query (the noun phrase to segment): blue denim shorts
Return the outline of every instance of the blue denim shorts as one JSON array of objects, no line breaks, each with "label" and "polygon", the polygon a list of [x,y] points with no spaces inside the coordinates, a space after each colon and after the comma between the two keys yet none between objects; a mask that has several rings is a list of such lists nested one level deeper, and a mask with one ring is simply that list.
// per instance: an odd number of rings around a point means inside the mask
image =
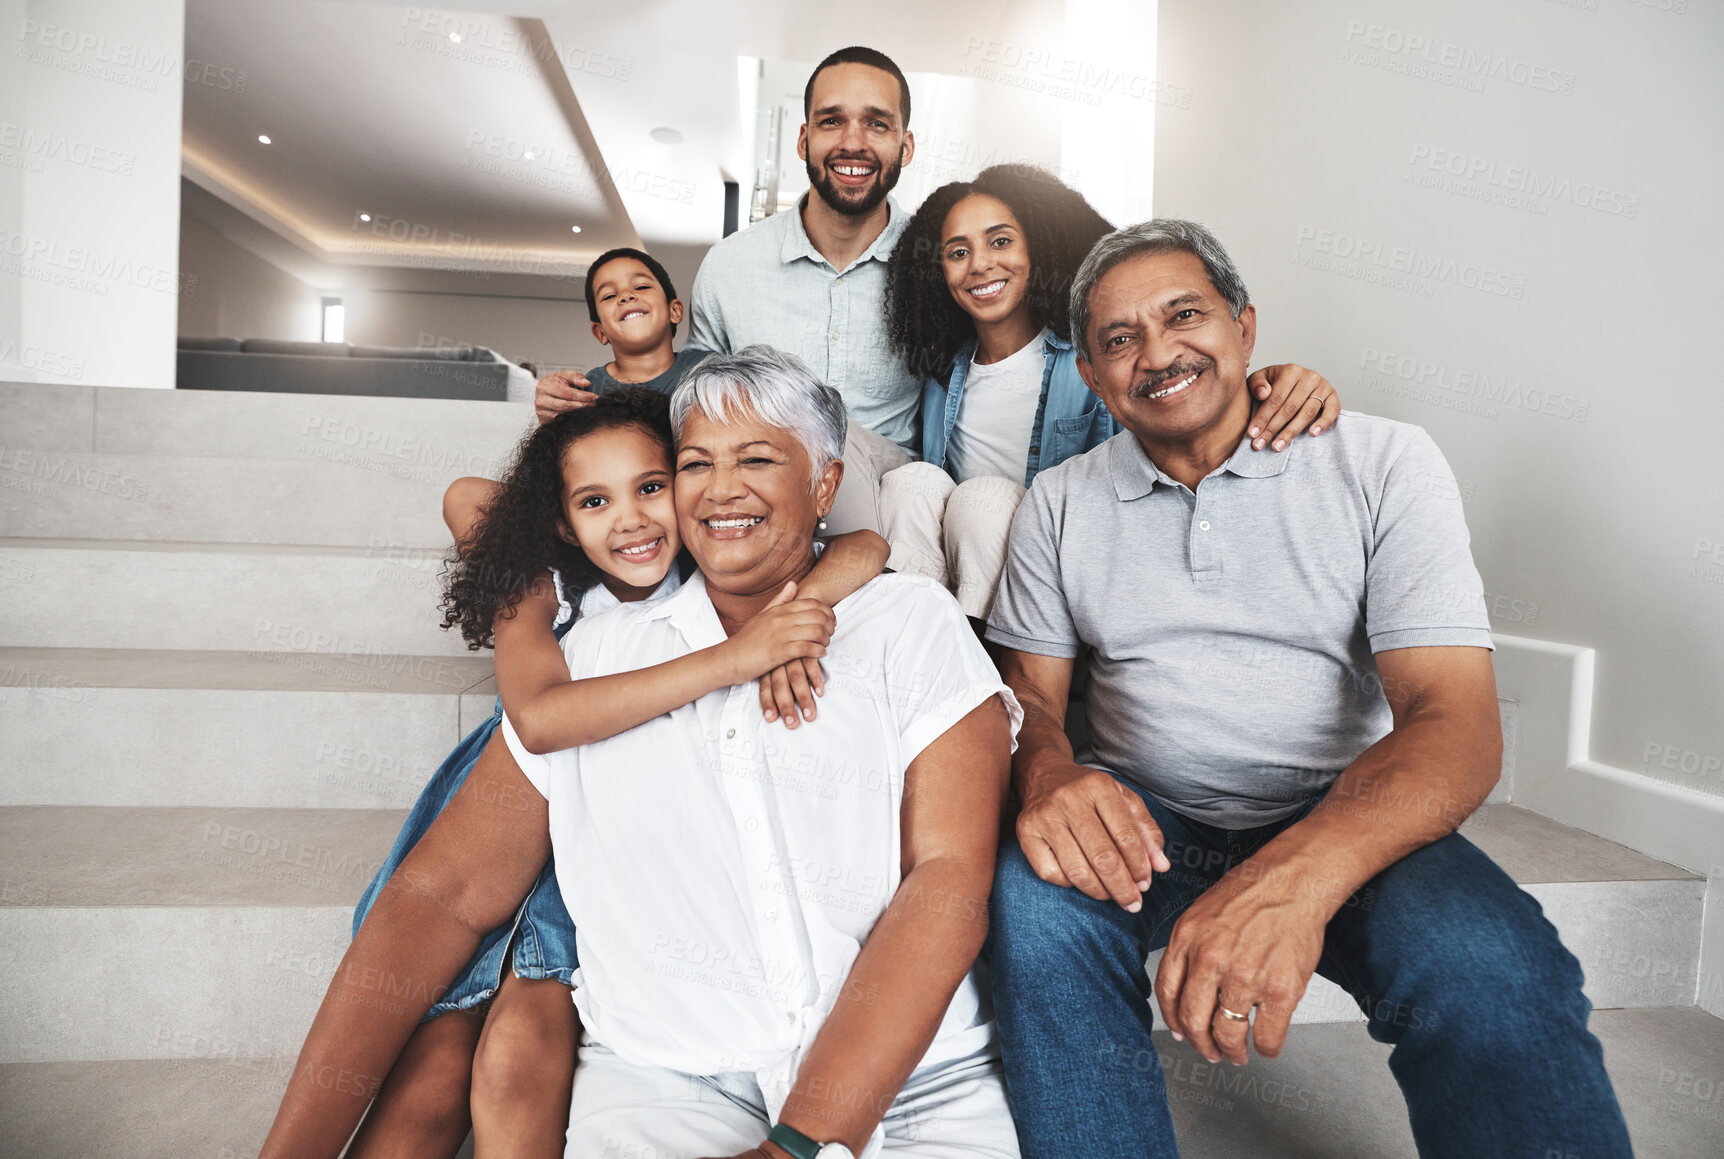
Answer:
[{"label": "blue denim shorts", "polygon": [[[516,977],[531,979],[554,978],[569,986],[577,963],[574,925],[560,895],[553,860],[548,860],[532,890],[510,922],[486,934],[472,959],[422,1019],[427,1022],[449,1011],[473,1009],[493,997],[501,983],[505,964],[511,965]],[[500,701],[492,716],[467,736],[443,762],[421,793],[394,844],[356,908],[352,930],[356,934],[387,881],[463,785],[472,768],[502,722]]]}]

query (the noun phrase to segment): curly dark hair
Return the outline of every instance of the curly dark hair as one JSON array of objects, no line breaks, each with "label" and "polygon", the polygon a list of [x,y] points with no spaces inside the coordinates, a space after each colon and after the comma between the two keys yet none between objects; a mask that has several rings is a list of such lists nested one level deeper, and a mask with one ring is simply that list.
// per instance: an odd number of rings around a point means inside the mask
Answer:
[{"label": "curly dark hair", "polygon": [[995,197],[1010,208],[1023,227],[1032,265],[1027,298],[1033,317],[1063,339],[1070,338],[1069,295],[1075,273],[1094,243],[1114,227],[1078,193],[1041,168],[1022,164],[1002,164],[983,169],[973,181],[948,183],[933,192],[912,216],[895,247],[888,269],[886,303],[889,342],[912,373],[948,382],[958,350],[976,335],[973,321],[953,299],[947,287],[942,266],[942,230],[946,216],[959,201],[973,193]]},{"label": "curly dark hair", "polygon": [[674,442],[670,426],[668,397],[651,389],[629,388],[603,395],[587,407],[563,413],[529,433],[520,444],[495,496],[482,510],[466,550],[451,557],[444,569],[443,628],[459,627],[471,651],[493,646],[495,620],[512,614],[523,597],[553,568],[560,574],[567,599],[576,605],[580,594],[601,580],[603,572],[577,547],[558,535],[564,489],[562,462],[567,448],[579,439],[603,430],[636,426],[664,447],[668,458],[674,458]]}]

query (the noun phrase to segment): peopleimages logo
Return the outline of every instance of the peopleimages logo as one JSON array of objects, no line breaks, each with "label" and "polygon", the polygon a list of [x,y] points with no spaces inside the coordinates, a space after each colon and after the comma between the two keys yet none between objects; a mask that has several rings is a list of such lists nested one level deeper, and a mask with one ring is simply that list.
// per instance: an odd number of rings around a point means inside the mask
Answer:
[{"label": "peopleimages logo", "polygon": [[1540,170],[1529,164],[1504,164],[1490,158],[1422,143],[1412,145],[1408,159],[1408,179],[1422,186],[1543,215],[1548,213],[1548,203],[1569,204],[1581,209],[1628,218],[1638,217],[1640,197],[1596,182],[1580,181]]},{"label": "peopleimages logo", "polygon": [[[1374,239],[1304,224],[1296,231],[1296,260],[1313,268],[1411,289],[1429,295],[1429,287],[1443,284],[1520,301],[1524,296],[1525,278],[1478,264],[1402,246],[1390,246]],[[1394,284],[1396,278],[1412,282],[1407,286]],[[1369,276],[1373,274],[1388,275],[1387,279]]]},{"label": "peopleimages logo", "polygon": [[[1441,361],[1364,346],[1359,364],[1367,375],[1379,375],[1408,385],[1412,390],[1395,392],[1414,397],[1423,389],[1474,399],[1491,406],[1583,422],[1588,419],[1590,400],[1561,392],[1513,382],[1505,375],[1495,375]],[[1373,380],[1365,379],[1364,385],[1373,386]]]},{"label": "peopleimages logo", "polygon": [[1355,20],[1348,22],[1343,57],[1357,63],[1444,83],[1467,82],[1459,86],[1482,92],[1484,81],[1493,79],[1523,87],[1568,96],[1574,92],[1575,74],[1489,50]]}]

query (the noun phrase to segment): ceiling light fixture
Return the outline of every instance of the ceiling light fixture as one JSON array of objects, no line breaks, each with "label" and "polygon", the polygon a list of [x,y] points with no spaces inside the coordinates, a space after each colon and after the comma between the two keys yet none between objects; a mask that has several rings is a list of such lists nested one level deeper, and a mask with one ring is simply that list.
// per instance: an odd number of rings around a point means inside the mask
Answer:
[{"label": "ceiling light fixture", "polygon": [[524,151],[524,160],[530,161],[534,160],[536,155],[531,149]]},{"label": "ceiling light fixture", "polygon": [[258,142],[265,145],[268,145],[272,143],[271,138],[267,135],[260,134],[257,138]]},{"label": "ceiling light fixture", "polygon": [[572,232],[578,234],[582,232],[582,227],[577,225],[570,227],[572,228]]},{"label": "ceiling light fixture", "polygon": [[650,135],[653,140],[666,144],[679,144],[685,139],[681,132],[673,128],[660,126],[651,130]]},{"label": "ceiling light fixture", "polygon": [[448,34],[450,40],[455,43],[461,43],[461,36],[456,32],[451,32]]},{"label": "ceiling light fixture", "polygon": [[359,219],[363,222],[370,222],[372,219],[370,214],[361,212],[359,215]]}]

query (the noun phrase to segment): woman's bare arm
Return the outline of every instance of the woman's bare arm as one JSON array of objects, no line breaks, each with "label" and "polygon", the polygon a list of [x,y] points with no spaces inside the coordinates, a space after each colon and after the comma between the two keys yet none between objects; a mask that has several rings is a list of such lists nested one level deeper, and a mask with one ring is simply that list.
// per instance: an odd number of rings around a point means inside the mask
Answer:
[{"label": "woman's bare arm", "polygon": [[903,879],[890,904],[867,939],[842,988],[840,998],[805,1057],[779,1119],[820,1142],[841,1141],[859,1155],[937,1033],[946,1010],[985,942],[1000,815],[1009,781],[1011,733],[1005,707],[996,695],[970,712],[917,755],[907,771],[902,806]]}]

